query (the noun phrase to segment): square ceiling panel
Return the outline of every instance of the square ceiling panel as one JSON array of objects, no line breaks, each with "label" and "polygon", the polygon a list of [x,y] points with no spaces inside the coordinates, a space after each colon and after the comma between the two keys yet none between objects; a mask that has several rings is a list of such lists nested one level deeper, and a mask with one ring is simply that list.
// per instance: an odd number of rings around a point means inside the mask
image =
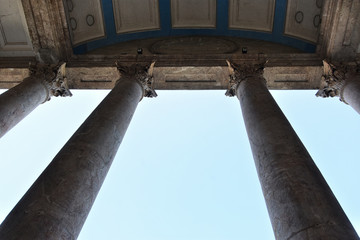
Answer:
[{"label": "square ceiling panel", "polygon": [[20,0],[0,0],[0,56],[33,56],[32,47],[31,41],[28,33],[27,26],[25,19],[23,8]]},{"label": "square ceiling panel", "polygon": [[285,27],[285,34],[291,36],[303,39],[315,43],[318,41],[319,30],[321,19],[322,0],[300,1],[302,0],[288,0],[286,20]]},{"label": "square ceiling panel", "polygon": [[216,0],[171,0],[172,27],[175,28],[216,28]]},{"label": "square ceiling panel", "polygon": [[113,4],[115,19],[116,29],[117,33],[136,32],[144,31],[149,30],[155,30],[160,29],[159,5],[158,0],[113,0]]},{"label": "square ceiling panel", "polygon": [[105,35],[104,24],[102,11],[101,0],[89,0],[85,1],[73,0],[67,0],[65,1],[69,18],[69,27],[71,31],[72,41],[74,45],[92,40],[106,36]]},{"label": "square ceiling panel", "polygon": [[261,31],[271,32],[273,27],[273,23],[275,6],[275,0],[229,0],[229,28],[237,29],[241,29]]}]

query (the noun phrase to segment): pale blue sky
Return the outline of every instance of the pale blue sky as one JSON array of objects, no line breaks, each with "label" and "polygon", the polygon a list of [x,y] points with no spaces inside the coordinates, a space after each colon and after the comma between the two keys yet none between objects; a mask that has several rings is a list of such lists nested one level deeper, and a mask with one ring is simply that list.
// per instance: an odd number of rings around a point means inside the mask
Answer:
[{"label": "pale blue sky", "polygon": [[[137,240],[191,240],[270,239],[274,238],[251,153],[238,100],[224,96],[225,91],[158,91],[158,98],[152,99],[145,98],[141,101],[101,190],[79,237],[80,240],[116,239]],[[272,91],[273,95],[314,159],[354,226],[360,233],[360,194],[358,184],[360,180],[360,164],[358,150],[360,127],[360,116],[350,107],[336,99],[322,99],[314,97],[316,91]],[[4,218],[74,132],[109,91],[93,91],[73,90],[73,98],[55,98],[38,108],[0,140],[0,191],[3,195],[0,199],[0,222]]]}]

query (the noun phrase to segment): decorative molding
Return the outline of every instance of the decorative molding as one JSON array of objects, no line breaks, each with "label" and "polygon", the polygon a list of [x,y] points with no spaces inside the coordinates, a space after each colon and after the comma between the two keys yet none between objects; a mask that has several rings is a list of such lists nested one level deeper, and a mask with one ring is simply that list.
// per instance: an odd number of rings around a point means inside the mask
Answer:
[{"label": "decorative molding", "polygon": [[318,28],[320,26],[321,20],[321,16],[318,14],[314,16],[313,20],[313,24],[315,28]]},{"label": "decorative molding", "polygon": [[216,28],[216,0],[171,0],[171,7],[172,27],[175,28]]},{"label": "decorative molding", "polygon": [[70,31],[73,45],[75,45],[100,38],[105,37],[105,29],[104,24],[102,7],[101,0],[75,1],[71,0],[67,0],[65,5],[67,9],[69,24]]},{"label": "decorative molding", "polygon": [[318,41],[319,32],[319,28],[321,20],[321,8],[318,6],[322,6],[323,2],[319,0],[317,1],[310,1],[292,0],[288,0],[287,10],[286,14],[285,29],[284,34],[294,37],[302,39],[315,43]]},{"label": "decorative molding", "polygon": [[155,62],[151,63],[149,66],[145,66],[145,67],[138,64],[137,64],[130,66],[122,66],[117,62],[116,61],[117,68],[119,72],[120,72],[122,76],[133,79],[137,81],[142,85],[144,92],[143,96],[145,97],[154,98],[152,97],[157,97],[157,93],[155,91],[153,87],[153,73]]},{"label": "decorative molding", "polygon": [[77,22],[75,18],[71,17],[70,20],[70,26],[71,30],[75,31],[77,28]]},{"label": "decorative molding", "polygon": [[300,24],[301,23],[303,22],[304,17],[304,13],[301,11],[297,11],[295,15],[295,21]]},{"label": "decorative molding", "polygon": [[321,9],[323,6],[323,0],[316,0],[316,6]]},{"label": "decorative molding", "polygon": [[259,1],[247,0],[240,1],[234,0],[229,0],[229,28],[240,29],[255,30],[259,31],[272,32],[275,12],[275,0],[271,0],[261,1],[263,3],[259,5]]},{"label": "decorative molding", "polygon": [[113,6],[115,18],[116,31],[119,35],[121,33],[134,32],[138,32],[150,30],[156,30],[160,29],[160,25],[159,4],[158,0],[133,0],[129,1],[117,0],[113,0]]},{"label": "decorative molding", "polygon": [[72,0],[66,0],[66,5],[69,12],[72,12],[74,8],[74,5]]},{"label": "decorative molding", "polygon": [[86,21],[88,26],[93,26],[95,22],[95,19],[93,15],[89,14],[86,16]]}]

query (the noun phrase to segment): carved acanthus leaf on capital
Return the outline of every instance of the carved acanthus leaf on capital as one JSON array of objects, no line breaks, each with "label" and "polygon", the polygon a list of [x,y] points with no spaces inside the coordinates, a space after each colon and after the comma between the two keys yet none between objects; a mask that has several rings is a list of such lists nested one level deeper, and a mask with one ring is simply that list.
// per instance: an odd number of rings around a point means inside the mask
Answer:
[{"label": "carved acanthus leaf on capital", "polygon": [[340,100],[344,101],[343,100],[341,96],[341,90],[343,87],[345,83],[345,77],[347,70],[345,66],[340,66],[342,65],[336,66],[332,64],[331,64],[324,60],[323,63],[324,74],[323,74],[321,82],[321,86],[319,90],[316,94],[317,97],[324,97],[322,98],[340,96]]},{"label": "carved acanthus leaf on capital", "polygon": [[34,65],[30,65],[29,70],[30,68],[30,76],[33,78],[39,79],[44,86],[48,89],[48,96],[47,100],[50,100],[51,96],[59,97],[58,96],[64,97],[73,96],[69,89],[66,76],[66,63],[56,64],[42,64],[38,63]]},{"label": "carved acanthus leaf on capital", "polygon": [[148,97],[150,98],[157,97],[157,93],[155,91],[153,87],[153,73],[155,62],[155,61],[148,66],[141,66],[143,65],[136,64],[129,66],[122,66],[117,62],[116,61],[117,68],[123,77],[124,76],[131,78],[134,78],[134,80],[139,82],[143,87],[144,93],[144,97]]},{"label": "carved acanthus leaf on capital", "polygon": [[226,60],[228,66],[229,74],[230,79],[229,80],[228,88],[225,94],[227,96],[232,97],[236,95],[236,91],[237,87],[240,83],[242,81],[250,77],[257,76],[262,76],[265,64],[249,64],[243,63],[245,64],[238,65],[229,61],[230,60]]}]

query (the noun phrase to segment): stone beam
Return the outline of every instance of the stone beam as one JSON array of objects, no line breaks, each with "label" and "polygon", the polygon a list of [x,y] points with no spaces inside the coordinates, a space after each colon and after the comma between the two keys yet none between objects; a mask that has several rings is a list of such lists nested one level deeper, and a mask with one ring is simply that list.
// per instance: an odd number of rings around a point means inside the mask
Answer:
[{"label": "stone beam", "polygon": [[360,10],[360,0],[328,0],[324,2],[322,21],[319,37],[317,52],[322,58],[334,61],[345,61],[354,60],[360,52]]},{"label": "stone beam", "polygon": [[[202,67],[185,66],[183,67],[154,67],[154,88],[158,90],[215,90],[226,89],[228,84],[228,71],[226,66]],[[319,89],[323,70],[321,66],[279,66],[274,67],[266,67],[264,71],[264,76],[268,83],[269,89]],[[70,89],[112,89],[116,81],[120,76],[120,74],[115,66],[109,67],[67,67],[67,75]],[[0,88],[10,88],[18,84],[23,79],[29,75],[27,68],[6,68],[0,70]]]},{"label": "stone beam", "polygon": [[[209,89],[227,89],[228,73],[224,59],[230,56],[221,55],[206,55],[199,57],[178,55],[170,56],[156,55],[140,57],[136,55],[129,55],[116,58],[111,57],[88,55],[79,56],[67,64],[67,73],[69,81],[69,87],[72,89],[112,89],[120,75],[115,64],[116,61],[124,65],[147,63],[156,59],[156,66],[154,69],[154,88],[161,90],[175,90],[192,89],[196,90]],[[263,62],[267,58],[267,62],[264,74],[270,89],[319,89],[322,73],[322,61],[314,54],[276,54],[278,55],[266,54],[261,55],[255,54],[249,54],[245,56],[236,56],[232,58],[235,63],[254,63]],[[0,88],[11,88],[17,84],[28,75],[26,62],[16,62],[0,61]]]}]

